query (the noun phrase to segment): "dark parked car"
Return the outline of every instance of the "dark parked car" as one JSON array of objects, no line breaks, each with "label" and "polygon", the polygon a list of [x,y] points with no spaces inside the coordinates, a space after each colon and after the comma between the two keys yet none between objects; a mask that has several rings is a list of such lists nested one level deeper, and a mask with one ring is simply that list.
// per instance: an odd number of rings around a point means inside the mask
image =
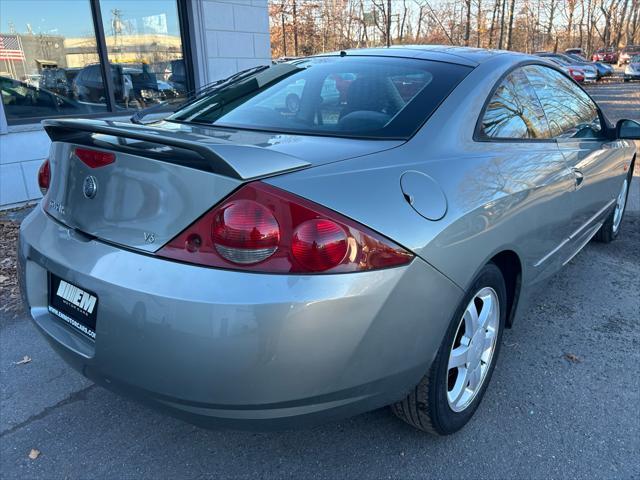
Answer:
[{"label": "dark parked car", "polygon": [[[166,90],[159,87],[156,75],[147,64],[138,65],[130,64],[111,64],[110,67],[116,102],[128,107],[130,102],[136,102],[142,107],[149,103],[155,103],[162,99],[161,92]],[[79,101],[94,103],[105,103],[105,92],[100,64],[93,64],[85,67],[81,70],[74,81],[74,92]]]},{"label": "dark parked car", "polygon": [[164,78],[167,82],[169,82],[174,89],[182,95],[187,94],[187,83],[185,67],[183,59],[177,59],[170,62],[165,71]]},{"label": "dark parked car", "polygon": [[618,52],[612,47],[608,47],[604,48],[601,48],[595,51],[592,57],[592,60],[602,62],[613,64],[613,63],[617,63],[618,59]]},{"label": "dark parked car", "polygon": [[11,78],[0,76],[0,89],[5,113],[8,118],[15,119],[48,116],[54,114],[66,115],[83,114],[88,112],[86,106],[50,91]]},{"label": "dark parked car", "polygon": [[50,91],[66,97],[72,97],[73,93],[73,81],[80,71],[80,68],[49,68],[43,70],[39,82],[39,86]]}]

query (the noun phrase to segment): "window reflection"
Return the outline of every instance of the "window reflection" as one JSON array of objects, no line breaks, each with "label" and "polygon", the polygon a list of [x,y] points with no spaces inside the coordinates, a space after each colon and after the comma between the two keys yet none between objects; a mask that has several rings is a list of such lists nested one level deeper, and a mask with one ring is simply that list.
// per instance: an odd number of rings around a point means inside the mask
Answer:
[{"label": "window reflection", "polygon": [[601,134],[601,125],[596,106],[586,93],[562,74],[550,68],[535,65],[525,67],[526,74],[534,88],[540,100],[549,123],[551,133],[554,138],[598,138]]},{"label": "window reflection", "polygon": [[186,79],[176,0],[139,1],[121,0],[101,0],[100,5],[116,104],[125,108],[144,108],[157,103],[186,95]]},{"label": "window reflection", "polygon": [[77,115],[106,111],[104,84],[99,74],[93,83],[96,94],[90,101],[77,95],[75,84],[78,74],[88,65],[98,62],[96,40],[89,2],[72,0],[1,0],[0,5],[0,86],[5,113],[9,121],[19,119],[60,115]]},{"label": "window reflection", "polygon": [[84,115],[109,111],[104,75],[108,75],[113,86],[115,103],[110,110],[136,109],[184,96],[187,90],[187,83],[180,31],[177,0],[102,0],[98,3],[103,22],[109,65],[100,65],[90,0],[0,0],[0,86],[5,113],[8,121],[34,119],[65,115]]},{"label": "window reflection", "polygon": [[492,138],[515,139],[541,139],[549,137],[549,132],[542,108],[522,69],[517,69],[506,77],[496,91],[486,109],[482,123],[482,129],[484,134]]}]

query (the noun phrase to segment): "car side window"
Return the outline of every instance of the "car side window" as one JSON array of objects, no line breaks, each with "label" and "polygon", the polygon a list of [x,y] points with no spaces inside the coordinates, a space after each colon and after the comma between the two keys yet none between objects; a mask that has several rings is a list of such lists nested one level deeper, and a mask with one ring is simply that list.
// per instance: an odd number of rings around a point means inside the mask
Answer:
[{"label": "car side window", "polygon": [[536,65],[531,65],[523,68],[539,99],[546,115],[553,138],[602,138],[602,127],[597,107],[588,95],[579,87],[558,71],[544,66]]},{"label": "car side window", "polygon": [[482,118],[481,131],[484,136],[494,139],[545,139],[550,138],[549,128],[541,105],[523,70],[519,67],[504,78],[488,104]]}]

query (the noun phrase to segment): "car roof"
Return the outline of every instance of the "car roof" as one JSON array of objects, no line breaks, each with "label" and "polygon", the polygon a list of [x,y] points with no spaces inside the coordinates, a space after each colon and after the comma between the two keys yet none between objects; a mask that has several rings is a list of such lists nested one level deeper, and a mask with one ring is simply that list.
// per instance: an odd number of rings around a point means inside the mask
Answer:
[{"label": "car roof", "polygon": [[512,55],[522,57],[521,53],[507,51],[445,45],[403,45],[399,46],[353,49],[316,55],[319,56],[351,55],[366,56],[386,56],[432,60],[458,64],[475,67],[484,62],[499,55]]}]

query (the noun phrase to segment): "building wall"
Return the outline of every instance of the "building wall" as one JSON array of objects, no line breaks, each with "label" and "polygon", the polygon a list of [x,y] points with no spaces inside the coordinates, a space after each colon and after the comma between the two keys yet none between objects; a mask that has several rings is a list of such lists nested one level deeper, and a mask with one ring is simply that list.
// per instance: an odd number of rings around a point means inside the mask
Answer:
[{"label": "building wall", "polygon": [[[192,20],[189,30],[196,81],[196,86],[201,86],[234,73],[239,70],[271,62],[268,11],[267,0],[191,0]],[[37,171],[49,151],[50,141],[39,124],[29,125],[7,126],[4,112],[0,103],[0,209],[9,207],[40,198],[40,192],[37,183]],[[125,121],[129,116],[118,118]]]},{"label": "building wall", "polygon": [[37,127],[30,127],[22,126],[22,131],[16,131],[9,127],[9,133],[0,134],[0,208],[42,197],[37,183],[37,172],[49,149],[50,142],[43,130]]},{"label": "building wall", "polygon": [[203,19],[196,23],[192,32],[197,57],[195,63],[196,74],[199,84],[203,85],[228,76],[240,70],[263,64],[268,64],[271,60],[268,11],[267,0],[192,0],[194,17]]}]

